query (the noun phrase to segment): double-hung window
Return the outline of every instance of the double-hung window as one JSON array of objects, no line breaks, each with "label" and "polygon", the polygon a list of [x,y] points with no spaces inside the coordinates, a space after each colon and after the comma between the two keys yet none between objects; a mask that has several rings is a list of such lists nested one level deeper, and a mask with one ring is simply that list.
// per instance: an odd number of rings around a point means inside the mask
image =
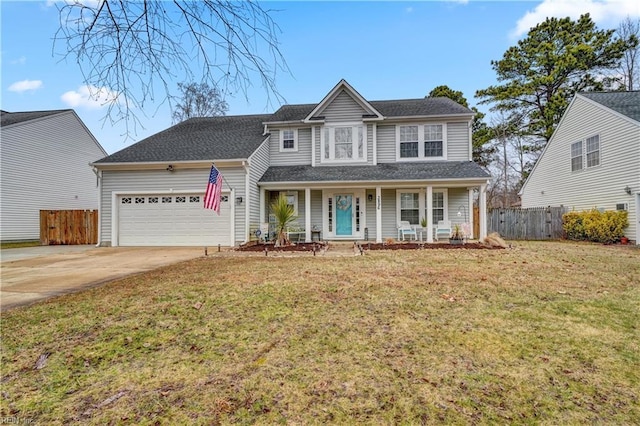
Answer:
[{"label": "double-hung window", "polygon": [[582,141],[579,141],[571,144],[571,170],[573,171],[582,170],[583,166],[582,158],[583,154]]},{"label": "double-hung window", "polygon": [[425,157],[443,157],[443,146],[444,142],[443,135],[443,125],[439,124],[434,125],[425,125],[425,131],[424,154]]},{"label": "double-hung window", "polygon": [[400,158],[417,158],[419,155],[419,126],[415,125],[409,126],[400,126],[399,133],[400,143]]},{"label": "double-hung window", "polygon": [[[397,221],[407,221],[413,225],[420,225],[421,219],[428,217],[426,193],[425,189],[399,189],[396,191],[397,201]],[[438,189],[434,188],[432,195],[432,225],[436,224],[447,217],[447,202],[448,193],[447,189]]]},{"label": "double-hung window", "polygon": [[583,141],[582,140],[571,144],[570,150],[571,160],[571,171],[579,171],[585,168],[595,167],[600,165],[600,146],[599,135],[590,137]]},{"label": "double-hung window", "polygon": [[339,162],[359,162],[366,161],[366,140],[365,127],[362,125],[346,125],[325,126],[322,135],[322,162],[330,162],[334,161]]},{"label": "double-hung window", "polygon": [[599,135],[597,135],[586,139],[586,163],[587,167],[592,167],[600,165],[600,152]]},{"label": "double-hung window", "polygon": [[444,124],[413,124],[411,125],[398,125],[396,128],[397,152],[397,160],[422,159],[446,159],[446,130]]},{"label": "double-hung window", "polygon": [[419,195],[420,194],[415,192],[407,193],[404,192],[400,194],[400,221],[407,221],[413,225],[418,225],[420,222]]},{"label": "double-hung window", "polygon": [[293,151],[297,151],[297,129],[283,129],[280,133],[281,137],[280,144],[280,152]]}]

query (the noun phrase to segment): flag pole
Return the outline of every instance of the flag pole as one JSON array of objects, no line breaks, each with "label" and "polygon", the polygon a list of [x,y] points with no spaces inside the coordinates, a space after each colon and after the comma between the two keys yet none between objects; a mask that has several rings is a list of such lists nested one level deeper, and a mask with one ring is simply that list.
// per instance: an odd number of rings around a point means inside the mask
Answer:
[{"label": "flag pole", "polygon": [[224,175],[224,173],[223,175],[215,164],[216,163],[212,162],[212,166],[216,168],[220,174],[222,178],[222,179],[227,185],[230,190],[231,190],[235,189],[229,184]]}]

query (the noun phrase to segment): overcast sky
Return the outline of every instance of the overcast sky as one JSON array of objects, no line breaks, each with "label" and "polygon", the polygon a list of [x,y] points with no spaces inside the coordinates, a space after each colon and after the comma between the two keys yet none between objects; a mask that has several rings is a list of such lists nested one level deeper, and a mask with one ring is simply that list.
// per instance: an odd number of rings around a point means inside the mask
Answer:
[{"label": "overcast sky", "polygon": [[[272,16],[282,31],[279,37],[280,47],[292,74],[279,73],[276,82],[287,103],[318,103],[343,77],[367,100],[422,98],[433,88],[443,84],[463,92],[473,106],[475,91],[497,83],[490,62],[501,58],[504,52],[526,34],[530,28],[550,16],[578,18],[580,14],[589,13],[600,28],[614,28],[628,15],[634,18],[640,17],[640,0],[518,1],[501,1],[487,2],[469,1],[375,2],[266,2],[265,7],[274,10]],[[123,135],[125,126],[102,121],[106,111],[101,101],[91,100],[77,65],[71,61],[65,62],[52,54],[52,39],[58,27],[58,10],[53,2],[2,1],[0,5],[1,19],[1,109],[11,112],[73,108],[105,149],[110,154],[170,126],[171,116],[168,106],[158,101],[139,113],[143,126],[127,140]],[[279,105],[268,105],[266,93],[257,80],[245,97],[241,95],[227,98],[230,107],[227,115],[273,112]],[[106,92],[109,88],[92,88]]]}]

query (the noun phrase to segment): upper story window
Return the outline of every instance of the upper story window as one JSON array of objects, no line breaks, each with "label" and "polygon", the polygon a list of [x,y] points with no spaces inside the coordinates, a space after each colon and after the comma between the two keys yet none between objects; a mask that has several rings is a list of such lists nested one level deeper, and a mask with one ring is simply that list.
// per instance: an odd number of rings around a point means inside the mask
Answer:
[{"label": "upper story window", "polygon": [[579,141],[571,144],[571,171],[578,171],[587,168],[595,167],[600,165],[600,151],[599,134],[586,139],[585,141]]},{"label": "upper story window", "polygon": [[280,131],[280,152],[293,151],[298,151],[298,141],[297,139],[298,133],[297,129],[284,129]]},{"label": "upper story window", "polygon": [[355,161],[359,162],[366,161],[366,144],[365,127],[361,125],[338,125],[334,126],[325,126],[322,133],[322,139],[321,143],[322,149],[322,162],[351,162]]},{"label": "upper story window", "polygon": [[583,166],[582,159],[582,141],[578,141],[571,145],[571,170],[573,171],[582,170]]},{"label": "upper story window", "polygon": [[600,152],[599,135],[597,135],[586,139],[586,159],[587,167],[592,167],[600,165]]},{"label": "upper story window", "polygon": [[402,125],[396,126],[397,154],[397,160],[424,159],[446,159],[446,129],[444,124],[427,124],[425,125]]}]

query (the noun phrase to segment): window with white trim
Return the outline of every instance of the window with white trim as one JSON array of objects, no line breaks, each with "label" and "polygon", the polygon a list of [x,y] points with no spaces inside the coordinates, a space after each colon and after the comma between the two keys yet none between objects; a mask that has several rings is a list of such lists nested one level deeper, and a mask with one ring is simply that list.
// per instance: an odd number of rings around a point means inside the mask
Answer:
[{"label": "window with white trim", "polygon": [[600,153],[599,134],[594,136],[586,139],[586,164],[587,168],[597,166],[600,164]]},{"label": "window with white trim", "polygon": [[400,220],[409,222],[413,225],[418,225],[420,222],[419,193],[414,192],[410,193],[408,192],[400,193]]},{"label": "window with white trim", "polygon": [[443,125],[439,124],[435,124],[433,125],[425,125],[425,131],[424,154],[425,157],[443,157],[443,146],[444,142],[443,133]]},{"label": "window with white trim", "polygon": [[298,151],[298,129],[284,129],[280,131],[280,152],[293,151]]},{"label": "window with white trim", "polygon": [[418,159],[446,159],[446,128],[445,124],[413,124],[409,125],[396,125],[396,140],[397,160],[403,161]]},{"label": "window with white trim", "polygon": [[585,139],[572,143],[570,147],[571,161],[571,171],[579,171],[588,168],[595,167],[600,165],[600,147],[599,134]]},{"label": "window with white trim", "polygon": [[579,141],[571,144],[571,170],[573,171],[582,170],[582,156],[583,152],[582,145],[582,141]]},{"label": "window with white trim", "polygon": [[280,196],[284,196],[287,200],[287,204],[293,207],[294,215],[298,215],[298,191],[270,191],[270,205],[277,201]]},{"label": "window with white trim", "polygon": [[418,130],[419,126],[415,125],[410,126],[400,126],[399,132],[400,148],[400,158],[417,158],[419,155],[419,132]]},{"label": "window with white trim", "polygon": [[[427,202],[425,189],[400,189],[396,191],[397,201],[397,213],[398,221],[408,221],[413,225],[420,225],[421,219],[428,217],[426,208]],[[446,220],[447,216],[448,189],[434,189],[432,193],[432,223],[429,225],[434,225],[441,220]]]},{"label": "window with white trim", "polygon": [[365,127],[362,125],[338,125],[334,126],[325,126],[321,134],[322,158],[322,162],[327,162],[366,161],[366,140]]}]

